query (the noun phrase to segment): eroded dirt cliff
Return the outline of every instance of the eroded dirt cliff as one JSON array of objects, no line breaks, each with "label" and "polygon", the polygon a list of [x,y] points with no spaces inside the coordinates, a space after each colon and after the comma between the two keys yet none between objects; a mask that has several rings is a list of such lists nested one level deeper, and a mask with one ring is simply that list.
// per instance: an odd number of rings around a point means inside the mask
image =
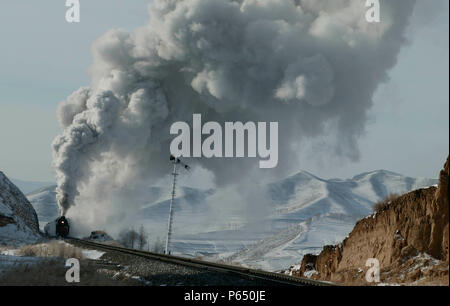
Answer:
[{"label": "eroded dirt cliff", "polygon": [[299,276],[330,281],[346,285],[371,285],[366,280],[366,273],[369,268],[365,265],[369,258],[375,258],[379,261],[381,283],[425,285],[448,285],[449,255],[449,196],[448,191],[449,169],[449,159],[440,174],[438,187],[433,187],[416,190],[398,197],[378,212],[359,221],[346,239],[338,245],[332,246],[325,246],[318,256],[308,255],[303,258],[300,270],[293,273]]}]

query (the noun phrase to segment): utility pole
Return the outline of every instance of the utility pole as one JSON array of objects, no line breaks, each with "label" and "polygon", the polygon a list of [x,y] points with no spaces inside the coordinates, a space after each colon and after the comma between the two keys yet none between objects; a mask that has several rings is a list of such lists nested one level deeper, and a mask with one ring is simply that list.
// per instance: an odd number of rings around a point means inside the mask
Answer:
[{"label": "utility pole", "polygon": [[173,171],[172,173],[173,177],[173,181],[171,197],[169,212],[168,227],[167,237],[166,241],[165,250],[165,254],[169,255],[170,253],[169,247],[170,245],[170,241],[172,234],[173,212],[174,214],[173,208],[176,192],[176,179],[179,174],[177,172],[177,165],[180,164],[187,170],[191,169],[190,168],[189,166],[183,163],[180,159],[175,157],[172,155],[169,157],[173,164]]}]

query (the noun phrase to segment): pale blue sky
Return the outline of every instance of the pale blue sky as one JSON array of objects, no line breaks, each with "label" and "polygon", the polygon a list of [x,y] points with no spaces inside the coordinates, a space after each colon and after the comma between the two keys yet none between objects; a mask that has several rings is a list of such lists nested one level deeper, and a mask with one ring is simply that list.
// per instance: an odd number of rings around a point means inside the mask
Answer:
[{"label": "pale blue sky", "polygon": [[[95,39],[111,28],[124,28],[129,30],[148,23],[147,0],[81,0],[81,24],[66,24],[64,0],[33,1],[29,0],[1,0],[0,9],[0,169],[10,176],[24,180],[53,181],[50,144],[55,136],[60,132],[55,115],[57,104],[80,86],[88,85],[90,81],[88,70],[92,61],[90,47]],[[361,161],[351,164],[320,164],[306,159],[302,168],[324,177],[348,177],[361,172],[383,168],[411,176],[436,177],[449,151],[448,28],[448,0],[419,0],[421,5],[414,18],[413,25],[409,32],[411,43],[403,49],[398,64],[391,72],[391,81],[380,87],[375,97],[375,106],[371,112],[371,120],[367,127],[367,134],[361,141]]]}]

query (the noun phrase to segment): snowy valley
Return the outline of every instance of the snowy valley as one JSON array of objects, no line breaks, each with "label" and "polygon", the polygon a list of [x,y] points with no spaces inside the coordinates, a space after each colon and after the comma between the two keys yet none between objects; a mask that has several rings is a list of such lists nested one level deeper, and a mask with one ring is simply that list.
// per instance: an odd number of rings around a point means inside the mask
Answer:
[{"label": "snowy valley", "polygon": [[[412,178],[384,170],[379,170],[358,175],[350,179],[323,179],[305,171],[300,172],[293,176],[261,187],[261,192],[270,203],[260,212],[254,212],[254,218],[249,218],[249,212],[245,211],[245,205],[230,205],[230,207],[217,207],[214,202],[217,191],[212,189],[204,190],[186,187],[178,187],[175,204],[174,231],[172,250],[174,254],[196,257],[200,257],[206,260],[219,260],[272,271],[279,271],[299,262],[305,253],[319,253],[324,245],[333,244],[345,238],[359,219],[371,213],[373,204],[392,193],[401,194],[412,190],[437,184],[437,179]],[[140,208],[130,225],[137,227],[142,224],[150,235],[150,239],[164,240],[166,232],[170,198],[170,188],[154,187],[149,189],[148,202]],[[29,200],[37,211],[41,227],[58,215],[54,186],[48,186],[27,194]]]}]

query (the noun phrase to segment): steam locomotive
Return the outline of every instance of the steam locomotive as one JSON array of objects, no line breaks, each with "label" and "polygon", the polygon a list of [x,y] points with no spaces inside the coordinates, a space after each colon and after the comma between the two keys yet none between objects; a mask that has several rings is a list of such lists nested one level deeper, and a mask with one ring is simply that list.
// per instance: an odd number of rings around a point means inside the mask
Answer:
[{"label": "steam locomotive", "polygon": [[54,237],[66,237],[68,236],[70,231],[70,227],[68,219],[64,216],[61,216],[55,220],[46,224],[45,228],[44,226],[44,231],[47,236]]}]

